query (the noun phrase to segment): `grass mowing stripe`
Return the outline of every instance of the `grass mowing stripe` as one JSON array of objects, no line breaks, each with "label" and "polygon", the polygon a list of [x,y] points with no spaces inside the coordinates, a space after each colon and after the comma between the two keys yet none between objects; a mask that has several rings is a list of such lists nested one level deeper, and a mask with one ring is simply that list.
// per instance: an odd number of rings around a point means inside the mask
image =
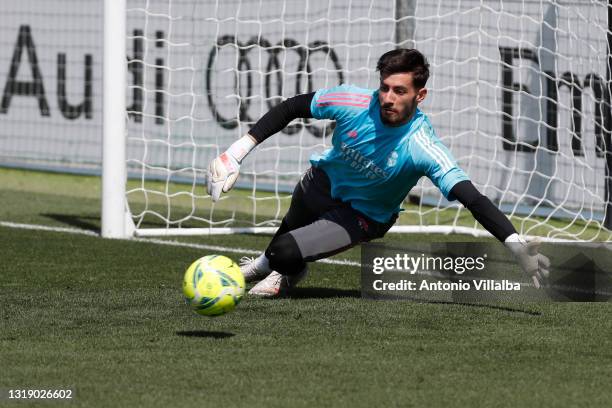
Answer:
[{"label": "grass mowing stripe", "polygon": [[[245,248],[237,248],[202,244],[190,243],[175,241],[168,241],[159,239],[141,238],[130,238],[129,241],[151,243],[163,245],[190,248],[214,251],[218,251],[241,254],[255,255],[259,255],[262,251]],[[73,228],[52,227],[34,224],[24,224],[0,221],[0,227],[12,228],[53,232],[58,232],[93,236],[98,236],[100,235],[92,231]],[[329,259],[323,259],[316,262],[327,264],[360,267],[361,263],[344,259],[343,260]]]},{"label": "grass mowing stripe", "polygon": [[[162,245],[214,251],[254,255],[259,255],[262,251],[244,248],[236,248],[220,246],[172,241],[167,241],[158,239],[142,238],[131,238],[128,240],[136,242],[153,243],[158,245]],[[73,228],[50,227],[41,225],[31,224],[23,224],[7,222],[0,222],[0,226],[11,228],[57,232],[95,236],[99,237],[99,234],[91,231]],[[576,293],[594,293],[600,296],[607,296],[611,293],[597,290],[593,291],[586,291],[576,287],[564,285],[553,285],[551,289],[561,290]],[[315,262],[326,264],[348,266],[361,267],[361,263],[344,259],[340,260],[334,259],[322,259]],[[427,276],[436,276],[441,274],[431,271],[421,271],[420,274]],[[523,287],[533,287],[534,285],[528,282],[517,282]],[[463,278],[471,278],[467,276]]]},{"label": "grass mowing stripe", "polygon": [[[25,229],[0,230],[0,247],[8,249],[3,259],[0,318],[1,387],[38,387],[71,384],[77,394],[72,406],[160,407],[197,405],[249,407],[376,406],[489,406],[513,408],[519,406],[608,406],[612,396],[608,382],[612,372],[612,349],[610,308],[608,304],[573,303],[520,306],[506,309],[462,304],[367,301],[359,298],[357,270],[334,265],[315,265],[297,297],[272,301],[246,297],[234,313],[213,319],[198,316],[182,303],[179,282],[186,259],[196,259],[201,250],[107,239],[73,234],[49,234]],[[236,246],[255,248],[262,237],[236,237]],[[203,369],[216,375],[201,377]]]}]

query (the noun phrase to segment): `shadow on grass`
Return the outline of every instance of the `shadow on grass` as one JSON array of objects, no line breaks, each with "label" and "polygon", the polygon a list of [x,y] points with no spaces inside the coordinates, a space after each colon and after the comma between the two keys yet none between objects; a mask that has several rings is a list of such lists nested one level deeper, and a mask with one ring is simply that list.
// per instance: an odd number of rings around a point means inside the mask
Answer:
[{"label": "shadow on grass", "polygon": [[[86,215],[47,213],[41,213],[40,215],[71,227],[96,232],[100,232],[100,215]],[[216,210],[212,222],[219,222],[223,220],[234,220],[225,224],[220,224],[219,227],[253,227],[253,223],[249,220],[250,214],[245,213]],[[165,220],[147,213],[143,220],[139,221],[139,228],[168,228],[168,224]],[[207,228],[211,225],[206,222],[191,219],[180,224],[180,228]],[[148,209],[159,214],[164,214],[168,211],[166,207],[162,208]],[[177,229],[176,220],[180,214],[174,214],[171,227]],[[257,222],[264,221],[264,218],[260,217]],[[242,234],[255,236],[260,234]]]},{"label": "shadow on grass", "polygon": [[97,233],[100,232],[100,226],[99,224],[100,220],[100,216],[84,216],[64,214],[44,213],[43,212],[42,216],[46,217],[67,225],[80,229],[92,231]]},{"label": "shadow on grass", "polygon": [[235,333],[221,332],[212,331],[198,330],[193,330],[191,331],[177,331],[175,335],[186,337],[210,338],[218,339],[222,339],[229,338],[235,336]]},{"label": "shadow on grass", "polygon": [[296,299],[315,298],[313,299],[334,298],[360,298],[362,293],[358,290],[340,289],[329,288],[309,287],[304,288],[294,288],[287,297],[289,298]]},{"label": "shadow on grass", "polygon": [[[291,299],[314,299],[337,298],[362,298],[361,290],[325,288],[316,287],[294,288],[287,297]],[[380,299],[383,300],[405,300],[421,303],[455,305],[477,308],[481,308],[516,313],[520,313],[535,316],[539,316],[543,313],[536,311],[506,306],[496,305],[475,303],[459,302],[404,298],[402,299]]]},{"label": "shadow on grass", "polygon": [[434,304],[453,305],[457,305],[476,308],[480,308],[496,310],[514,313],[520,313],[529,315],[534,316],[539,316],[543,314],[538,311],[517,308],[505,306],[487,304],[473,303],[460,302],[444,301],[416,299],[412,301],[423,303]]}]

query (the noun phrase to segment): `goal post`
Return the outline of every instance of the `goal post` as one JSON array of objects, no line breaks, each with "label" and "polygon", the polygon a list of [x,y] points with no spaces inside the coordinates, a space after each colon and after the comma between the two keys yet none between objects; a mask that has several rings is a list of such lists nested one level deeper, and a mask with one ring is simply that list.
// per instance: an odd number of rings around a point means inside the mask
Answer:
[{"label": "goal post", "polygon": [[607,32],[606,36],[607,42],[607,56],[606,75],[608,104],[606,111],[606,123],[607,123],[605,135],[605,190],[604,190],[606,205],[605,215],[603,224],[608,230],[612,230],[612,0],[608,0],[607,15]]},{"label": "goal post", "polygon": [[126,0],[104,0],[103,33],[104,42],[103,47],[103,108],[102,131],[102,186],[101,235],[106,238],[127,238],[133,234],[133,230],[129,229],[131,222],[130,215],[127,209],[126,191],[127,181],[126,146],[126,117],[127,66],[126,61]]}]

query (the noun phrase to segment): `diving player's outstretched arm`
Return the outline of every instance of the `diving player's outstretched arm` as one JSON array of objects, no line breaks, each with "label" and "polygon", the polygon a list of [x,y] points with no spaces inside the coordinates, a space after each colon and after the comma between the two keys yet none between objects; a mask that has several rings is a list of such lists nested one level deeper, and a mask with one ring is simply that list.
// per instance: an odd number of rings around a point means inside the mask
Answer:
[{"label": "diving player's outstretched arm", "polygon": [[476,220],[486,229],[506,246],[513,254],[522,270],[531,277],[536,288],[539,288],[549,275],[550,261],[545,255],[538,253],[539,242],[531,242],[527,243],[517,232],[506,216],[485,196],[480,193],[470,181],[460,181],[451,189],[451,193],[471,212]]},{"label": "diving player's outstretched arm", "polygon": [[224,152],[213,160],[209,165],[207,177],[207,190],[214,203],[220,198],[221,192],[227,193],[234,185],[238,177],[241,164],[243,160],[255,146],[285,127],[293,120],[297,118],[312,118],[310,105],[315,93],[297,95],[282,102],[269,111],[256,123],[250,131],[235,142]]}]

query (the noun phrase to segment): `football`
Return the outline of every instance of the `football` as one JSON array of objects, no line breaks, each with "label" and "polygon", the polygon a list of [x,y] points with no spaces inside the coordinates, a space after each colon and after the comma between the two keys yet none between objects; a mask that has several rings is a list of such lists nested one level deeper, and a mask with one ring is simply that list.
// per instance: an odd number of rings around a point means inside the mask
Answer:
[{"label": "football", "polygon": [[185,272],[183,282],[183,292],[186,301],[196,313],[208,316],[218,316],[231,311],[236,307],[244,295],[245,281],[239,267],[234,261],[227,257],[219,255],[207,255],[193,262]]}]

